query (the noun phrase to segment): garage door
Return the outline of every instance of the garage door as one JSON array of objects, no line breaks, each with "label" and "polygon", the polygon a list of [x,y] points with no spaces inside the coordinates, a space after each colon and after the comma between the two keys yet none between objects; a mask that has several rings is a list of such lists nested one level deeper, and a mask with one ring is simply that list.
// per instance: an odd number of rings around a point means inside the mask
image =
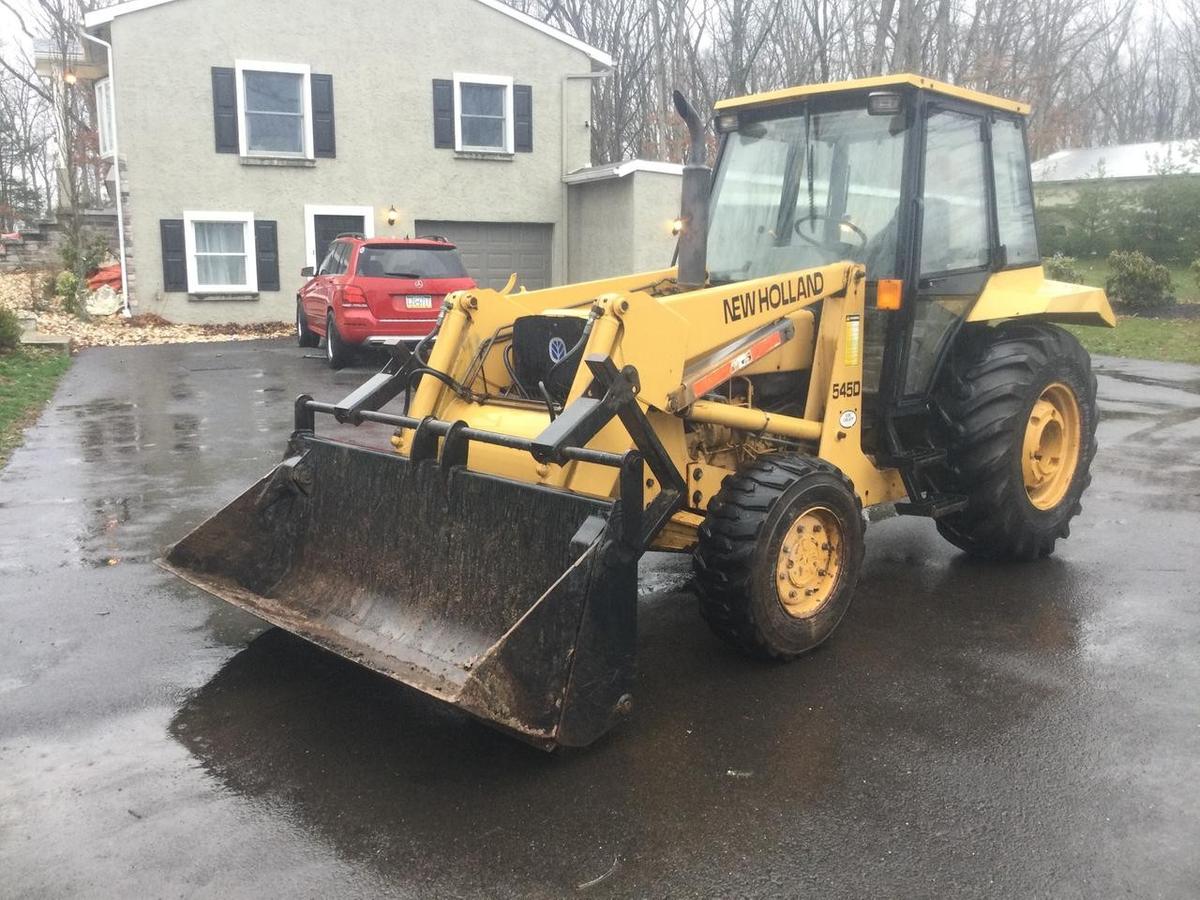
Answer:
[{"label": "garage door", "polygon": [[551,286],[552,226],[541,224],[464,222],[420,220],[415,223],[416,235],[442,235],[457,245],[469,274],[483,287],[502,288],[514,271],[518,274],[518,283],[530,290]]}]

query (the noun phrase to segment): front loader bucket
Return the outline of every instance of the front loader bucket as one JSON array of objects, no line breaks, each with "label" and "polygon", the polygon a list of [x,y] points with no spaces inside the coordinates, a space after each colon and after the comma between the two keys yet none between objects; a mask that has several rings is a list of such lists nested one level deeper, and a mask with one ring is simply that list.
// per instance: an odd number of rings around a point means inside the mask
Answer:
[{"label": "front loader bucket", "polygon": [[608,536],[614,503],[403,457],[297,433],[289,459],[168,551],[163,566],[203,589],[309,641],[460,708],[539,746],[586,745],[605,732],[629,706],[635,646],[636,554],[622,552]]}]

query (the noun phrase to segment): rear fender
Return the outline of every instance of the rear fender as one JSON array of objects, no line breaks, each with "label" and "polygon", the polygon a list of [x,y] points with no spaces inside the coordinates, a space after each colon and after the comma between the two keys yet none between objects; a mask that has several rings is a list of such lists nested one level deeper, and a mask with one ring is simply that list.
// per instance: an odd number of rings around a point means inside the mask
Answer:
[{"label": "rear fender", "polygon": [[1046,279],[1041,265],[993,273],[967,317],[967,322],[985,322],[1016,318],[1036,318],[1040,320],[1068,324],[1116,327],[1116,319],[1104,290],[1097,288]]}]

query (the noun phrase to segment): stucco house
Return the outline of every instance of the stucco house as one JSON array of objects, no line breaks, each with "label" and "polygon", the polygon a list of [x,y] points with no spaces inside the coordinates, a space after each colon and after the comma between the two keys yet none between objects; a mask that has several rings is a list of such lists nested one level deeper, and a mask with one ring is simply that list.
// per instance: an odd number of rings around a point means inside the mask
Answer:
[{"label": "stucco house", "polygon": [[[86,15],[85,30],[112,50],[89,41],[89,53],[104,62],[95,83],[101,152],[118,160],[133,310],[183,322],[291,320],[302,267],[318,264],[328,243],[340,232],[360,232],[369,236],[441,234],[458,243],[470,272],[484,285],[500,286],[514,270],[529,289],[563,281],[667,265],[674,245],[667,223],[678,203],[678,173],[670,169],[590,170],[591,88],[614,64],[607,54],[494,0],[366,0],[339,6],[324,0],[129,0]],[[618,228],[601,213],[611,205],[595,199],[606,191],[640,197],[644,213]]]}]

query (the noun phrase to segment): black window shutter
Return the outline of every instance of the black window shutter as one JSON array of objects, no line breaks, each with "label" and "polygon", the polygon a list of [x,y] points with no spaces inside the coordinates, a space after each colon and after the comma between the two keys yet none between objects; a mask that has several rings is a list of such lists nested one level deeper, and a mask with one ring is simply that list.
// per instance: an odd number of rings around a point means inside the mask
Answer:
[{"label": "black window shutter", "polygon": [[455,109],[453,81],[448,79],[433,79],[434,148],[445,149],[455,149],[455,130],[454,123]]},{"label": "black window shutter", "polygon": [[312,107],[314,155],[318,158],[334,158],[336,154],[332,76],[325,74],[312,74],[310,78],[311,86],[311,103]]},{"label": "black window shutter", "polygon": [[216,153],[239,153],[239,141],[237,107],[236,76],[234,68],[212,67],[212,86]]},{"label": "black window shutter", "polygon": [[279,258],[277,242],[277,223],[273,221],[255,220],[254,227],[256,250],[256,260],[258,291],[276,291],[280,290],[279,275]]},{"label": "black window shutter", "polygon": [[528,85],[513,85],[514,146],[515,152],[532,152],[533,148],[532,115],[532,87]]},{"label": "black window shutter", "polygon": [[163,273],[163,292],[186,292],[188,288],[187,281],[187,263],[183,220],[165,220],[160,220],[161,249]]}]

